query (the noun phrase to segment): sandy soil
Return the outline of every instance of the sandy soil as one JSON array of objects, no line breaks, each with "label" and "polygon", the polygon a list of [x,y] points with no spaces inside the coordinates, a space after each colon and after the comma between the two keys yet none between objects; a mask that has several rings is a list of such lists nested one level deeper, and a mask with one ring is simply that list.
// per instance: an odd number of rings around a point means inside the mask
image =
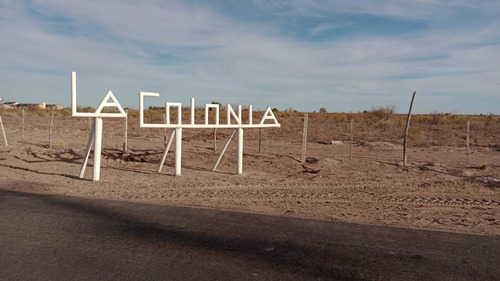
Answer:
[{"label": "sandy soil", "polygon": [[[182,177],[173,176],[173,153],[169,153],[162,173],[156,173],[164,148],[163,131],[131,128],[127,154],[122,152],[123,136],[123,120],[105,120],[101,182],[91,182],[91,164],[87,169],[84,180],[78,178],[88,134],[88,120],[66,117],[57,121],[52,138],[52,148],[48,148],[48,132],[45,125],[37,126],[34,118],[25,133],[25,142],[21,142],[20,120],[18,116],[3,116],[10,146],[0,146],[0,188],[10,190],[153,203],[158,204],[201,207],[285,216],[300,217],[378,225],[385,225],[500,236],[500,150],[496,147],[473,147],[467,166],[464,147],[432,146],[409,148],[409,170],[401,168],[402,145],[386,142],[356,141],[353,148],[353,159],[349,160],[349,142],[308,142],[308,161],[303,166],[300,162],[301,140],[282,138],[264,138],[262,152],[258,152],[259,143],[255,132],[246,132],[243,176],[236,175],[236,145],[233,140],[216,173],[210,171],[218,155],[214,153],[211,130],[186,134],[183,143],[183,160]],[[219,130],[217,153],[221,148],[228,131]],[[129,119],[129,124],[137,124],[137,119]],[[300,135],[300,122],[294,130]]]}]

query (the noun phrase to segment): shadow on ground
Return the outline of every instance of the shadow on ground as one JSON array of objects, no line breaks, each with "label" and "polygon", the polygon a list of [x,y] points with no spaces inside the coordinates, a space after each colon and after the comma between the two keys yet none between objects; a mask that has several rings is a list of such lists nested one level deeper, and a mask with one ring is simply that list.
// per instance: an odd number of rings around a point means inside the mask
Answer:
[{"label": "shadow on ground", "polygon": [[500,238],[492,237],[322,221],[269,216],[203,209],[175,207],[35,194],[0,190],[0,247],[3,253],[0,258],[0,271],[7,273],[0,280],[238,280],[495,280],[500,274],[496,261],[500,253]]}]

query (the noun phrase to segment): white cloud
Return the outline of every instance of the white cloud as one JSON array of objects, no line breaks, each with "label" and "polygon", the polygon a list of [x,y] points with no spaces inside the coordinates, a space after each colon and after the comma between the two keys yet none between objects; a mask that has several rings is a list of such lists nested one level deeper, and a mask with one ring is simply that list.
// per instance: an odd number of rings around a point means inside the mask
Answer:
[{"label": "white cloud", "polygon": [[[137,107],[137,91],[159,91],[162,96],[159,101],[169,100],[186,102],[194,96],[198,103],[216,101],[249,104],[262,108],[267,104],[282,108],[292,107],[302,110],[315,110],[324,106],[331,111],[354,111],[369,108],[374,105],[394,104],[401,109],[405,109],[408,97],[414,89],[421,92],[425,98],[445,100],[442,111],[449,111],[468,102],[454,100],[452,96],[470,93],[472,98],[479,97],[500,98],[497,67],[500,57],[498,38],[499,23],[466,25],[461,23],[456,27],[434,27],[401,35],[368,35],[361,37],[352,36],[329,42],[313,43],[279,34],[280,27],[274,21],[254,23],[231,18],[210,7],[174,1],[88,1],[36,0],[30,9],[46,17],[64,17],[70,32],[53,32],[52,28],[59,23],[36,18],[18,1],[6,2],[0,11],[0,38],[4,39],[0,45],[0,90],[4,98],[10,96],[24,102],[37,102],[40,96],[52,98],[47,102],[69,104],[69,72],[75,69],[78,73],[79,104],[96,105],[108,89],[112,89],[123,105]],[[266,9],[283,10],[282,5],[294,7],[294,13],[311,14],[327,13],[336,7],[335,13],[364,13],[402,17],[416,7],[414,17],[425,18],[432,9],[423,6],[446,7],[448,2],[434,1],[412,1],[408,8],[390,1],[378,2],[379,12],[370,1],[331,1],[328,8],[318,1],[266,2]],[[310,35],[317,35],[336,27],[325,23],[310,30]],[[485,104],[482,110],[494,113],[493,105]],[[437,110],[429,105],[422,105],[421,111]],[[463,6],[470,2],[455,2],[449,5]]]},{"label": "white cloud", "polygon": [[311,28],[310,35],[315,36],[319,35],[319,34],[324,32],[327,31],[337,28],[337,25],[333,24],[330,24],[325,23],[321,24],[312,29]]},{"label": "white cloud", "polygon": [[492,1],[480,1],[458,0],[451,1],[445,0],[427,0],[405,1],[369,0],[352,0],[348,1],[340,0],[291,0],[287,1],[275,0],[254,0],[254,3],[263,9],[283,16],[310,16],[314,17],[344,14],[359,15],[361,14],[382,17],[398,18],[408,20],[426,19],[435,18],[445,18],[455,13],[457,9],[477,9],[488,10]]}]

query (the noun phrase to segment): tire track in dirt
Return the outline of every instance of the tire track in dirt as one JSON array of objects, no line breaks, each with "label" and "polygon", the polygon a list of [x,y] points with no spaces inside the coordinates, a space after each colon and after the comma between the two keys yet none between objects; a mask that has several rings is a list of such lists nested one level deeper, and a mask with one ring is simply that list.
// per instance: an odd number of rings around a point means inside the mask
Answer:
[{"label": "tire track in dirt", "polygon": [[[247,189],[256,190],[268,190],[272,189],[289,190],[340,190],[344,189],[353,190],[367,190],[372,189],[381,190],[418,191],[424,191],[433,192],[437,191],[444,192],[455,192],[458,190],[469,188],[471,183],[467,180],[461,180],[457,181],[444,181],[416,184],[408,184],[404,183],[400,184],[388,183],[341,183],[329,184],[325,183],[320,184],[292,183],[264,183],[258,186],[254,185],[233,185],[235,184],[222,185],[218,184],[209,186],[203,183],[193,184],[172,184],[172,188],[185,189],[191,189],[193,188],[205,190],[243,190]],[[474,194],[485,192],[489,192],[489,188],[482,190],[474,190]],[[477,186],[484,186],[484,184],[477,182]]]},{"label": "tire track in dirt", "polygon": [[[175,192],[166,196],[173,198],[184,199],[188,198],[204,200],[208,198],[211,200],[237,200],[242,199],[246,201],[259,202],[293,202],[295,201],[333,203],[362,203],[412,205],[456,206],[496,207],[500,207],[500,200],[481,198],[473,198],[442,196],[422,195],[398,195],[376,194],[373,190],[385,187],[384,192],[395,188],[394,186],[383,184],[367,186],[363,185],[317,185],[287,184],[274,184],[263,187],[256,188],[252,186],[235,186],[204,188],[187,192],[179,193]],[[336,191],[343,189],[349,189],[356,192],[347,194],[340,194]],[[408,188],[397,187],[399,190]]]},{"label": "tire track in dirt", "polygon": [[431,197],[415,196],[411,197],[407,196],[393,196],[389,195],[387,196],[382,196],[379,201],[384,202],[400,204],[404,204],[431,205],[454,206],[466,206],[489,207],[500,207],[500,201],[487,199],[481,199],[459,198],[453,198]]}]

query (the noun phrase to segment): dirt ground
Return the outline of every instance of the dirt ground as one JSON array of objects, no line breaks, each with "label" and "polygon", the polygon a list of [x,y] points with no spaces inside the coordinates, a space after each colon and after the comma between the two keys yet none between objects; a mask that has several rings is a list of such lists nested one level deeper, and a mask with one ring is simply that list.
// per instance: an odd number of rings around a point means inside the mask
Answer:
[{"label": "dirt ground", "polygon": [[217,149],[214,154],[213,131],[201,130],[185,134],[183,142],[182,176],[174,176],[173,153],[169,153],[162,172],[156,173],[164,148],[163,130],[137,128],[138,118],[129,118],[128,152],[123,154],[123,119],[105,119],[101,178],[99,182],[92,182],[92,156],[83,180],[78,177],[89,131],[89,119],[65,117],[56,119],[51,139],[52,148],[48,147],[48,118],[32,116],[27,123],[23,142],[19,114],[2,115],[9,143],[8,147],[0,146],[0,188],[8,190],[98,198],[181,206],[191,206],[284,216],[299,217],[377,225],[384,225],[500,236],[500,149],[496,146],[472,146],[468,165],[466,161],[465,147],[428,145],[410,148],[408,152],[409,170],[401,168],[402,144],[396,142],[355,140],[350,160],[350,143],[343,138],[332,141],[312,141],[307,144],[307,160],[305,164],[300,163],[301,154],[301,122],[290,122],[295,126],[276,129],[293,132],[295,137],[270,137],[272,132],[264,131],[262,150],[259,154],[258,130],[245,131],[244,175],[236,175],[236,145],[234,139],[215,173],[211,171],[228,133],[223,130],[218,131]]}]

